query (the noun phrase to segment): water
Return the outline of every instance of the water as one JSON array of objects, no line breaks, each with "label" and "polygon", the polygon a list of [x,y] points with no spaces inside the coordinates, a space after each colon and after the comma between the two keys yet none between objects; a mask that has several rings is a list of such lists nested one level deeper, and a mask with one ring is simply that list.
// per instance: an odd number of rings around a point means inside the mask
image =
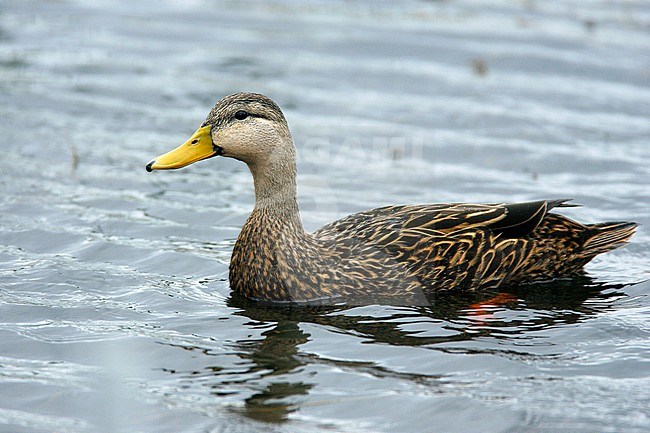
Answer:
[{"label": "water", "polygon": [[[0,3],[0,390],[0,432],[220,432],[559,431],[644,432],[650,430],[649,313],[650,201],[650,62],[650,4],[641,1],[441,2],[372,3],[169,1],[15,1]],[[570,197],[585,206],[562,212],[583,221],[632,220],[642,224],[631,245],[593,261],[585,279],[440,299],[430,307],[267,308],[230,297],[226,270],[234,240],[253,203],[251,174],[237,161],[213,159],[176,172],[147,174],[143,167],[149,159],[186,140],[219,97],[240,90],[259,91],[272,97],[285,109],[299,152],[299,197],[305,224],[310,230],[352,212],[387,204],[457,201],[493,202]]]}]

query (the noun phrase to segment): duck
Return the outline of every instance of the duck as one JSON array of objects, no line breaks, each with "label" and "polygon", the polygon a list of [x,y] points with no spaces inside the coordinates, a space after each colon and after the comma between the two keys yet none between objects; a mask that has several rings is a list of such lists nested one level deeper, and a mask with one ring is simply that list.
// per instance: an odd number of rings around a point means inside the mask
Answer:
[{"label": "duck", "polygon": [[572,206],[567,199],[543,200],[516,203],[482,204],[461,203],[390,205],[349,215],[310,233],[303,228],[296,193],[296,150],[287,121],[280,107],[271,98],[258,93],[242,92],[226,96],[219,100],[193,135],[182,145],[151,160],[145,167],[148,172],[181,168],[214,157],[234,158],[247,164],[253,178],[255,197],[254,207],[235,241],[229,268],[229,283],[233,293],[251,300],[273,304],[319,303],[429,305],[433,296],[460,291],[477,291],[511,285],[541,282],[582,274],[584,265],[596,256],[625,245],[634,234],[637,224],[633,222],[580,223],[551,210]]}]

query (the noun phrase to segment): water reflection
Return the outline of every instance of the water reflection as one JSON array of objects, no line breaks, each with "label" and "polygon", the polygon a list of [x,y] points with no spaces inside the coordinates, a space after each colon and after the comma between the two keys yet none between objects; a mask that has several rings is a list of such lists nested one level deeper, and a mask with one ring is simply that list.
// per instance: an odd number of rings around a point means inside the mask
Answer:
[{"label": "water reflection", "polygon": [[[310,335],[300,329],[297,321],[280,319],[273,328],[263,333],[264,340],[248,340],[237,342],[235,346],[239,349],[239,356],[243,359],[252,361],[249,372],[254,373],[262,371],[264,376],[278,376],[289,373],[302,366],[304,362],[298,356],[298,347],[308,341]],[[264,389],[245,399],[245,415],[251,418],[271,422],[278,422],[286,420],[288,414],[297,407],[289,403],[293,396],[306,395],[312,385],[301,382],[291,382],[282,380],[269,383]]]},{"label": "water reflection", "polygon": [[[225,396],[235,393],[248,393],[243,407],[234,409],[249,418],[277,423],[286,421],[291,413],[307,401],[307,396],[315,385],[301,370],[319,363],[360,371],[378,377],[392,376],[436,388],[446,386],[452,379],[441,375],[409,374],[390,371],[374,363],[355,360],[323,358],[311,353],[301,353],[300,346],[310,341],[311,335],[300,325],[315,324],[335,332],[362,338],[364,342],[382,343],[394,346],[420,347],[447,353],[490,354],[519,359],[557,356],[552,353],[535,353],[539,344],[526,344],[530,332],[583,321],[610,308],[613,301],[626,295],[617,290],[623,285],[602,284],[582,277],[543,284],[510,288],[506,291],[459,294],[437,299],[428,307],[357,307],[335,306],[305,307],[275,307],[263,306],[239,297],[229,298],[229,305],[235,314],[251,320],[248,324],[251,328],[268,327],[258,339],[248,338],[231,343],[232,351],[241,361],[236,369],[213,367],[189,373],[187,378],[201,378],[194,385],[203,386],[207,376],[214,396]],[[499,348],[487,342],[485,338],[496,340],[523,341]],[[223,392],[226,387],[232,391]]]}]

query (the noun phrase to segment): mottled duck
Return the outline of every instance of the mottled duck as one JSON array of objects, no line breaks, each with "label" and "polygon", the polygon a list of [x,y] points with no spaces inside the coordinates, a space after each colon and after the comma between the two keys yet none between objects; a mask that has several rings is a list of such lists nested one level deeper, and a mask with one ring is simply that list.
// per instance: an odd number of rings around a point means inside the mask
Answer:
[{"label": "mottled duck", "polygon": [[233,250],[229,271],[230,284],[233,291],[250,299],[274,303],[330,302],[366,303],[385,302],[408,304],[426,303],[429,294],[459,290],[478,290],[516,283],[536,282],[579,274],[585,264],[597,255],[624,245],[634,233],[636,223],[614,222],[584,225],[549,210],[567,206],[566,200],[547,200],[510,204],[468,204],[464,203],[388,206],[350,215],[309,234],[303,229],[296,196],[296,152],[286,119],[276,103],[264,95],[252,93],[237,93],[221,99],[189,140],[177,148],[152,160],[146,167],[147,171],[175,169],[215,156],[232,157],[247,164],[253,176],[255,193],[255,206],[239,235]]}]

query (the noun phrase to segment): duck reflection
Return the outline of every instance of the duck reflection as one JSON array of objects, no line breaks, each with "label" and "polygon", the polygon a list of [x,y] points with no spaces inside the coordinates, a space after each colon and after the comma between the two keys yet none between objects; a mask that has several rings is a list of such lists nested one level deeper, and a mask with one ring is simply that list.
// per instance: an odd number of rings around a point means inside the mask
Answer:
[{"label": "duck reflection", "polygon": [[[261,372],[263,376],[278,376],[289,373],[302,366],[303,362],[298,355],[298,347],[309,340],[310,335],[302,331],[296,321],[279,319],[273,328],[262,333],[264,340],[248,340],[236,343],[241,358],[252,362],[251,372]],[[307,394],[312,385],[306,383],[278,380],[270,383],[262,390],[245,400],[244,415],[254,419],[269,422],[280,422],[286,420],[289,413],[296,409],[290,402],[294,397]]]},{"label": "duck reflection", "polygon": [[[338,365],[342,368],[359,367],[366,373],[386,376],[386,370],[371,363],[346,360],[323,359],[311,353],[301,353],[300,346],[308,342],[311,336],[303,330],[302,324],[316,324],[344,334],[359,336],[366,342],[423,347],[433,350],[458,353],[488,353],[517,358],[538,356],[528,345],[518,345],[516,352],[511,345],[501,349],[489,344],[483,349],[475,344],[463,348],[462,342],[469,342],[481,337],[516,339],[526,339],[531,332],[586,320],[599,312],[612,308],[612,302],[626,295],[618,289],[624,285],[601,284],[586,277],[581,277],[542,284],[512,287],[506,290],[459,294],[432,299],[429,306],[404,307],[294,306],[264,306],[234,295],[228,301],[228,306],[234,309],[234,314],[251,319],[256,325],[267,324],[272,327],[262,333],[263,339],[250,339],[234,342],[236,353],[247,365],[247,373],[237,372],[240,379],[238,386],[254,388],[255,392],[246,399],[241,413],[248,418],[270,422],[283,422],[298,408],[314,385],[306,374],[296,374],[314,362]],[[432,376],[412,375],[412,380],[419,382],[437,380]],[[218,376],[228,373],[215,368],[210,374]],[[222,376],[219,381],[233,383]],[[196,373],[206,376],[206,371]]]},{"label": "duck reflection", "polygon": [[[576,323],[610,307],[613,301],[625,295],[616,289],[626,286],[596,282],[585,276],[539,284],[516,286],[498,290],[460,293],[452,295],[432,297],[428,306],[401,307],[385,307],[380,316],[366,315],[363,307],[335,306],[308,307],[304,306],[293,307],[289,306],[275,307],[263,306],[241,297],[231,297],[227,305],[241,309],[236,314],[261,322],[276,322],[285,326],[287,322],[300,323],[312,323],[363,336],[370,341],[398,345],[425,346],[435,349],[437,344],[453,341],[474,339],[478,336],[474,331],[477,325],[489,325],[481,332],[482,336],[507,333],[512,337],[558,325]],[[423,319],[422,332],[432,322],[441,327],[455,329],[456,334],[428,337],[404,329],[403,323],[415,321],[419,318]]]}]

